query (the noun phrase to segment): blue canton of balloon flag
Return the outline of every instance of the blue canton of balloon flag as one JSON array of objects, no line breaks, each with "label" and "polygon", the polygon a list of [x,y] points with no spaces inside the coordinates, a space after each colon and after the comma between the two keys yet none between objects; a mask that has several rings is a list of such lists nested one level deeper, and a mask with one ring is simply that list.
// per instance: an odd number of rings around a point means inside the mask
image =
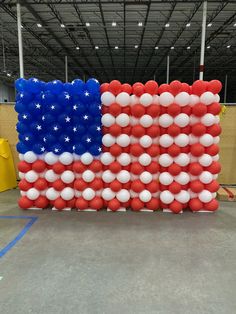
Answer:
[{"label": "blue canton of balloon flag", "polygon": [[56,80],[46,83],[35,78],[31,78],[28,80],[21,78],[15,81],[15,85],[17,92],[15,108],[18,114],[18,122],[16,128],[19,134],[19,141],[17,145],[18,152],[23,154],[28,151],[32,151],[37,154],[42,154],[46,152],[52,152],[59,155],[65,152],[74,153],[78,155],[88,152],[95,156],[99,155],[102,150],[101,104],[100,95],[100,85],[97,79],[92,78],[88,79],[86,83],[79,79],[72,80],[72,83],[66,83]]}]

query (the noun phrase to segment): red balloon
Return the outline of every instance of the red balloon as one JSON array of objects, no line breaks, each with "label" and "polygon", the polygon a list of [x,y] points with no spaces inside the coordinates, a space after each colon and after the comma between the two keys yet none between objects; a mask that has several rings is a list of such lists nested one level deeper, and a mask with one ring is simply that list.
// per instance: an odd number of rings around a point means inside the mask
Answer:
[{"label": "red balloon", "polygon": [[58,179],[52,183],[52,187],[56,190],[59,191],[63,190],[66,186],[66,184],[60,179]]},{"label": "red balloon", "polygon": [[100,210],[103,206],[103,201],[101,197],[97,196],[95,196],[89,203],[89,207],[93,209]]},{"label": "red balloon", "polygon": [[117,161],[113,161],[108,167],[108,168],[112,173],[116,173],[120,172],[122,168],[120,163]]},{"label": "red balloon", "polygon": [[201,174],[203,170],[202,166],[198,163],[196,162],[192,163],[189,165],[189,171],[192,175],[197,176]]},{"label": "red balloon", "polygon": [[116,80],[114,80],[110,82],[109,87],[109,91],[113,93],[114,95],[118,95],[121,91],[122,93],[122,86],[120,82],[121,81]]},{"label": "red balloon", "polygon": [[23,191],[28,191],[31,187],[32,189],[33,184],[28,182],[27,180],[23,179],[19,182],[18,186],[19,188],[19,189]]},{"label": "red balloon", "polygon": [[132,135],[138,138],[143,137],[141,136],[145,135],[145,128],[143,126],[139,125],[136,125],[132,127]]},{"label": "red balloon", "polygon": [[160,112],[160,106],[155,104],[152,104],[146,108],[146,113],[152,117],[153,118],[157,118],[155,117],[159,116]]},{"label": "red balloon", "polygon": [[167,84],[161,84],[158,89],[158,93],[161,94],[165,92],[170,92],[170,86]]},{"label": "red balloon", "polygon": [[112,125],[109,129],[109,132],[106,133],[110,133],[112,136],[116,137],[122,133],[122,128],[117,124]]},{"label": "red balloon", "polygon": [[183,205],[179,202],[175,200],[169,205],[170,210],[174,213],[177,214],[181,212],[183,208]]},{"label": "red balloon", "polygon": [[41,195],[35,200],[34,205],[35,207],[40,208],[46,208],[49,204],[49,203],[48,199],[44,196]]},{"label": "red balloon", "polygon": [[170,125],[167,129],[167,133],[173,137],[175,137],[181,133],[181,131],[180,127],[175,124]]},{"label": "red balloon", "polygon": [[103,115],[107,113],[109,113],[109,107],[105,106],[102,106],[102,113]]},{"label": "red balloon", "polygon": [[121,190],[122,189],[122,185],[116,178],[114,181],[110,183],[110,188],[115,192],[117,192]]},{"label": "red balloon", "polygon": [[80,161],[75,161],[72,166],[74,172],[77,173],[81,173],[85,171],[86,170],[86,166]]},{"label": "red balloon", "polygon": [[109,108],[109,113],[114,116],[116,117],[117,116],[121,113],[122,109],[121,110],[121,106],[116,103],[114,103],[110,105]]},{"label": "red balloon", "polygon": [[191,90],[189,84],[185,83],[182,83],[182,91],[186,92],[190,94],[191,92]]},{"label": "red balloon", "polygon": [[207,106],[208,112],[208,113],[212,113],[214,115],[218,115],[221,111],[221,105],[217,102],[215,102]]},{"label": "red balloon", "polygon": [[192,94],[194,94],[200,96],[206,91],[206,86],[205,82],[201,80],[198,80],[194,82],[192,86]]},{"label": "red balloon", "polygon": [[174,117],[179,114],[180,114],[181,110],[181,107],[175,103],[172,103],[171,105],[167,107],[167,113],[172,116]]},{"label": "red balloon", "polygon": [[212,193],[214,193],[218,191],[220,187],[219,183],[215,180],[211,180],[213,181],[208,184],[205,184],[205,189],[211,192]]},{"label": "red balloon", "polygon": [[134,180],[131,184],[131,188],[134,192],[138,193],[142,192],[145,188],[145,185],[138,179]]},{"label": "red balloon", "polygon": [[117,144],[113,144],[110,149],[110,153],[114,156],[116,157],[120,155],[122,152],[122,148]]},{"label": "red balloon", "polygon": [[89,207],[89,202],[84,199],[85,198],[80,197],[78,198],[77,199],[75,203],[76,208],[81,210],[88,209]]},{"label": "red balloon", "polygon": [[136,174],[134,175],[139,175],[144,171],[144,167],[140,164],[138,163],[140,162],[133,162],[130,168],[131,173]]},{"label": "red balloon", "polygon": [[219,124],[215,124],[207,128],[207,133],[208,133],[214,137],[215,137],[220,135],[222,130],[220,125]]},{"label": "red balloon", "polygon": [[214,156],[218,154],[219,152],[219,146],[217,144],[213,144],[210,146],[205,148],[206,155],[207,154],[208,154],[212,156]]},{"label": "red balloon", "polygon": [[132,87],[134,88],[141,85],[142,86],[144,85],[140,82],[135,82],[137,83],[134,83]]},{"label": "red balloon", "polygon": [[25,196],[22,196],[18,201],[18,206],[23,209],[27,209],[33,207],[33,201],[29,199]]},{"label": "red balloon", "polygon": [[174,194],[178,194],[181,190],[182,188],[180,184],[176,182],[172,182],[169,186],[168,188],[171,193]]},{"label": "red balloon", "polygon": [[207,113],[207,106],[202,103],[199,103],[197,104],[192,107],[192,112],[195,116],[200,117],[201,117]]},{"label": "red balloon", "polygon": [[191,133],[191,129],[190,125],[188,125],[182,128],[181,129],[181,133],[183,133],[189,135]]},{"label": "red balloon", "polygon": [[188,145],[186,146],[181,148],[181,153],[186,153],[187,155],[190,151],[190,145]]},{"label": "red balloon", "polygon": [[132,92],[132,86],[130,84],[126,83],[125,82],[122,86],[122,91],[128,93],[130,95]]},{"label": "red balloon", "polygon": [[71,199],[72,200],[67,201],[66,207],[73,208],[75,207],[76,198],[75,197]]},{"label": "red balloon", "polygon": [[88,183],[87,183],[81,178],[77,178],[76,180],[75,178],[74,185],[74,189],[79,191],[83,191],[84,189],[88,187]]},{"label": "red balloon", "polygon": [[18,170],[21,172],[25,173],[31,170],[31,164],[24,161],[20,161],[18,164]]},{"label": "red balloon", "polygon": [[39,160],[35,161],[32,165],[32,170],[33,170],[39,173],[43,172],[46,168],[46,163],[42,160]]},{"label": "red balloon", "polygon": [[122,108],[122,113],[126,113],[126,114],[130,115],[130,105],[127,106],[123,107]]},{"label": "red balloon", "polygon": [[168,171],[172,176],[176,176],[177,175],[181,172],[181,168],[178,164],[174,163],[168,167]]},{"label": "red balloon", "polygon": [[181,108],[181,112],[186,114],[189,115],[190,115],[192,111],[192,107],[188,105],[185,106]]},{"label": "red balloon", "polygon": [[212,174],[216,174],[220,173],[221,169],[221,166],[219,162],[215,161],[213,161],[210,166],[206,167],[206,170],[212,173]]},{"label": "red balloon", "polygon": [[204,188],[204,187],[203,183],[199,180],[195,180],[191,182],[190,183],[190,189],[195,193],[200,193]]},{"label": "red balloon", "polygon": [[53,171],[57,174],[62,174],[66,169],[66,167],[62,164],[60,162],[56,162],[52,167]]},{"label": "red balloon", "polygon": [[48,181],[47,183],[46,179],[42,178],[38,178],[34,184],[34,188],[36,188],[36,189],[41,191],[46,189],[48,186]]},{"label": "red balloon", "polygon": [[150,155],[151,157],[155,157],[159,155],[160,153],[160,149],[158,145],[156,144],[152,144],[151,146],[146,149],[146,153]]},{"label": "red balloon", "polygon": [[89,165],[88,169],[96,173],[102,171],[103,167],[103,166],[100,160],[93,160],[91,164]]},{"label": "red balloon", "polygon": [[217,94],[221,91],[222,87],[222,83],[218,80],[211,80],[208,84],[208,91],[212,92],[213,94]]},{"label": "red balloon", "polygon": [[158,86],[157,82],[153,80],[149,80],[149,81],[145,83],[145,89],[146,93],[148,93],[152,95],[157,94],[158,90]]},{"label": "red balloon", "polygon": [[146,185],[146,188],[149,192],[154,193],[158,192],[159,188],[159,184],[156,180],[152,180],[151,182]]},{"label": "red balloon", "polygon": [[180,81],[176,80],[175,80],[171,82],[169,86],[170,86],[170,92],[175,96],[182,91],[182,85]]},{"label": "red balloon", "polygon": [[145,152],[144,149],[140,144],[136,143],[137,144],[132,144],[130,147],[130,153],[134,156],[138,157],[139,156]]},{"label": "red balloon", "polygon": [[199,144],[200,143],[196,143],[192,145],[191,146],[190,151],[193,156],[198,157],[202,156],[203,155],[205,150],[203,145]]},{"label": "red balloon", "polygon": [[159,200],[156,198],[152,198],[150,201],[145,204],[145,207],[150,210],[153,210],[154,211],[159,209]]},{"label": "red balloon", "polygon": [[[122,130],[123,135],[124,134],[131,135],[131,133],[132,127],[130,126],[126,126],[128,127],[123,127]],[[127,146],[126,148],[128,148]]]},{"label": "red balloon", "polygon": [[159,165],[157,161],[151,161],[151,163],[147,166],[146,167],[146,171],[147,171],[153,174],[158,172],[159,170]]},{"label": "red balloon", "polygon": [[156,125],[151,125],[148,129],[147,127],[146,134],[153,138],[156,137],[158,137],[160,134],[160,127]]},{"label": "red balloon", "polygon": [[113,199],[108,202],[108,206],[107,207],[113,211],[116,211],[121,207],[121,203],[115,198]]},{"label": "red balloon", "polygon": [[197,123],[193,125],[192,128],[192,134],[197,137],[199,137],[206,133],[206,127],[201,123]]},{"label": "red balloon", "polygon": [[218,201],[215,199],[213,199],[209,202],[204,204],[204,209],[210,211],[216,211],[218,209],[219,205]]},{"label": "red balloon", "polygon": [[180,147],[175,144],[173,144],[169,147],[168,147],[167,151],[169,155],[173,156],[171,157],[175,157],[178,156],[181,152],[181,151]]},{"label": "red balloon", "polygon": [[139,118],[145,114],[145,107],[139,104],[137,104],[131,107],[131,112],[134,117]]},{"label": "red balloon", "polygon": [[142,85],[138,85],[134,87],[133,85],[133,91],[134,95],[137,95],[135,96],[140,97],[144,92],[144,88],[143,83]]},{"label": "red balloon", "polygon": [[101,84],[100,88],[100,92],[103,93],[107,91],[108,91],[109,87],[109,83],[104,83],[102,84]]},{"label": "red balloon", "polygon": [[203,204],[198,198],[194,198],[189,201],[189,206],[192,211],[197,211],[202,210],[204,205]]},{"label": "red balloon", "polygon": [[67,205],[65,200],[64,200],[60,197],[58,198],[54,201],[54,206],[58,211],[59,209],[59,211],[64,209],[65,207],[66,209],[66,205]]},{"label": "red balloon", "polygon": [[101,190],[103,187],[103,182],[101,178],[94,178],[94,179],[89,185],[89,187],[96,191]]},{"label": "red balloon", "polygon": [[144,208],[144,203],[137,197],[131,200],[131,209],[134,211],[138,211]]}]

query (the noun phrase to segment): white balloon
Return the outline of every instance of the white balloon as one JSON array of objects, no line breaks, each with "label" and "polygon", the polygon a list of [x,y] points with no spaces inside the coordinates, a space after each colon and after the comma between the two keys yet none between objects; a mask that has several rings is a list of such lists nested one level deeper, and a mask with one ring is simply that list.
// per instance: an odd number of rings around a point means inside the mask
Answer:
[{"label": "white balloon", "polygon": [[190,125],[193,125],[199,122],[200,122],[200,118],[195,116],[196,115],[191,114],[190,117],[190,123],[189,121]]},{"label": "white balloon", "polygon": [[66,152],[62,153],[59,157],[59,161],[64,165],[70,165],[73,161],[73,154],[72,154],[68,152]]},{"label": "white balloon", "polygon": [[214,101],[216,102],[220,102],[220,96],[217,94],[214,95],[215,97]]},{"label": "white balloon", "polygon": [[125,189],[121,189],[116,195],[116,198],[121,202],[126,202],[130,199],[130,195],[129,191]]},{"label": "white balloon", "polygon": [[206,167],[210,166],[213,160],[212,156],[211,156],[208,154],[203,154],[198,160],[200,164],[201,165],[205,167]]},{"label": "white balloon", "polygon": [[25,153],[24,156],[24,160],[29,163],[32,163],[36,161],[37,160],[37,156],[33,151],[29,151]]},{"label": "white balloon", "polygon": [[168,172],[162,172],[159,176],[159,182],[164,185],[170,185],[173,181],[174,180],[172,175]]},{"label": "white balloon", "polygon": [[181,171],[183,172],[181,172],[176,176],[174,178],[176,182],[182,185],[185,185],[189,183],[190,179],[190,177],[188,173]]},{"label": "white balloon", "polygon": [[205,114],[202,118],[201,116],[201,123],[205,125],[206,126],[212,126],[215,122],[215,116],[213,114],[209,113]]},{"label": "white balloon", "polygon": [[153,178],[150,172],[145,171],[141,173],[140,176],[140,181],[145,184],[147,184],[151,182]]},{"label": "white balloon", "polygon": [[123,92],[119,93],[116,97],[116,103],[117,103],[122,106],[128,106],[130,103],[130,96],[129,94],[125,92]]},{"label": "white balloon", "polygon": [[64,171],[61,175],[61,179],[64,183],[68,184],[73,182],[75,178],[75,176],[73,172],[69,170]]},{"label": "white balloon", "polygon": [[220,119],[219,115],[216,115],[215,118],[215,123],[218,124],[220,123]]},{"label": "white balloon", "polygon": [[45,173],[45,179],[49,182],[53,182],[57,180],[57,178],[58,180],[60,176],[57,174],[51,169],[49,171],[48,169]]},{"label": "white balloon", "polygon": [[169,154],[165,153],[163,154],[161,154],[159,158],[159,164],[164,167],[168,167],[173,163],[173,159]]},{"label": "white balloon", "polygon": [[61,198],[65,200],[66,201],[67,201],[71,200],[74,196],[75,192],[74,194],[74,189],[70,188],[71,187],[68,187],[64,188],[61,192]]},{"label": "white balloon", "polygon": [[198,196],[201,202],[206,203],[210,202],[212,199],[212,193],[207,190],[204,190],[200,192]]},{"label": "white balloon", "polygon": [[152,138],[150,136],[146,135],[145,135],[141,137],[139,141],[140,145],[145,148],[147,148],[151,146],[153,141],[152,142]]},{"label": "white balloon", "polygon": [[181,106],[185,106],[189,104],[190,100],[190,95],[186,92],[181,92],[175,96],[175,103]]},{"label": "white balloon", "polygon": [[119,182],[124,184],[130,181],[130,172],[129,172],[126,170],[121,170],[117,175],[117,179]]},{"label": "white balloon", "polygon": [[115,120],[116,120],[116,123],[122,127],[124,127],[128,126],[130,122],[130,118],[128,114],[124,113],[122,113],[118,115]]},{"label": "white balloon", "polygon": [[208,134],[203,134],[205,135],[201,136],[199,140],[200,144],[201,144],[206,147],[207,147],[211,146],[214,142],[214,137],[213,139],[212,135]]},{"label": "white balloon", "polygon": [[181,113],[177,115],[174,119],[174,123],[180,127],[184,127],[188,125],[190,120],[188,115],[184,113]]},{"label": "white balloon", "polygon": [[18,175],[19,173],[19,177],[21,180],[25,178],[25,173],[19,171]]},{"label": "white balloon", "polygon": [[56,200],[60,195],[60,193],[53,188],[52,187],[50,188],[46,191],[46,195],[47,199],[52,200]]},{"label": "white balloon", "polygon": [[139,195],[140,200],[145,203],[150,201],[152,197],[151,193],[147,190],[143,190]]},{"label": "white balloon", "polygon": [[172,116],[166,113],[164,114],[162,114],[159,118],[159,125],[162,127],[166,128],[170,126],[172,123],[173,125],[173,122],[174,120]]},{"label": "white balloon", "polygon": [[131,162],[131,156],[127,153],[120,153],[122,154],[117,157],[117,161],[123,166],[126,166],[130,164]]},{"label": "white balloon", "polygon": [[219,154],[218,154],[214,156],[212,156],[212,160],[214,161],[218,161],[219,159]]},{"label": "white balloon", "polygon": [[116,118],[109,113],[105,113],[107,114],[102,115],[101,121],[104,126],[106,127],[110,127],[111,125],[115,124],[116,119],[114,119]]},{"label": "white balloon", "polygon": [[198,194],[191,191],[191,189],[188,190],[190,197],[190,199],[197,198],[198,196]]},{"label": "white balloon", "polygon": [[174,142],[173,136],[172,138],[169,134],[164,134],[160,136],[159,141],[160,146],[167,148],[167,147],[171,146]]},{"label": "white balloon", "polygon": [[213,178],[213,175],[208,171],[204,171],[200,174],[199,179],[202,183],[207,184],[211,182],[212,182]]},{"label": "white balloon", "polygon": [[182,133],[180,134],[174,138],[174,140],[175,144],[181,147],[184,147],[188,145],[189,143],[189,136],[186,134]]},{"label": "white balloon", "polygon": [[104,146],[109,147],[111,147],[116,142],[115,137],[114,137],[110,134],[105,134],[102,138],[102,142]]},{"label": "white balloon", "polygon": [[139,121],[142,126],[146,128],[151,126],[153,123],[153,118],[149,115],[146,114],[142,116]]},{"label": "white balloon", "polygon": [[104,152],[106,153],[103,153],[101,157],[101,161],[103,165],[108,165],[112,163],[115,159],[115,157],[108,152]]},{"label": "white balloon", "polygon": [[189,137],[189,144],[192,145],[196,143],[198,143],[199,138],[195,136],[192,134],[190,134]]},{"label": "white balloon", "polygon": [[113,103],[115,103],[116,99],[114,95],[110,92],[107,91],[107,92],[102,93],[101,98],[102,105],[103,103],[106,106],[108,106],[112,104]]},{"label": "white balloon", "polygon": [[102,198],[107,201],[108,201],[112,200],[115,196],[115,193],[109,188],[105,188],[104,190],[103,188],[102,194]]},{"label": "white balloon", "polygon": [[35,200],[39,197],[40,193],[37,189],[33,188],[30,188],[26,193],[26,197],[27,195],[28,199],[33,200]]},{"label": "white balloon", "polygon": [[39,177],[38,173],[37,173],[33,170],[31,170],[27,172],[24,177],[25,177],[26,181],[32,183],[36,181]]},{"label": "white balloon", "polygon": [[214,137],[213,140],[214,144],[218,144],[220,141],[220,137],[218,136]]},{"label": "white balloon", "polygon": [[177,194],[175,195],[175,199],[179,202],[185,204],[183,203],[187,203],[190,199],[190,195],[186,190],[182,190]]},{"label": "white balloon", "polygon": [[204,92],[200,97],[200,102],[206,105],[209,105],[215,101],[215,97],[213,93],[208,91],[206,92]]},{"label": "white balloon", "polygon": [[160,198],[163,203],[168,204],[172,203],[174,200],[174,196],[170,191],[166,190],[164,192],[163,190],[160,194]]},{"label": "white balloon", "polygon": [[183,167],[188,165],[190,162],[190,158],[188,154],[184,153],[180,153],[177,157],[174,158],[175,163]]},{"label": "white balloon", "polygon": [[92,200],[95,196],[96,195],[94,190],[90,188],[87,188],[83,190],[82,195],[83,198],[88,201]]},{"label": "white balloon", "polygon": [[168,106],[173,103],[175,99],[173,95],[169,92],[166,92],[162,93],[159,97],[159,101],[160,105],[167,107]]},{"label": "white balloon", "polygon": [[110,183],[115,180],[116,176],[115,178],[115,174],[114,174],[109,170],[105,170],[102,174],[102,178],[105,183]]},{"label": "white balloon", "polygon": [[144,93],[140,98],[140,104],[144,106],[148,106],[152,104],[153,100],[152,94],[151,96],[149,93]]},{"label": "white balloon", "polygon": [[153,104],[159,105],[159,95],[153,95]]},{"label": "white balloon", "polygon": [[20,190],[20,195],[22,196],[26,196],[28,194],[24,191]]},{"label": "white balloon", "polygon": [[130,101],[131,105],[134,105],[139,103],[139,97],[138,97],[135,95],[131,95],[130,97]]},{"label": "white balloon", "polygon": [[130,137],[126,134],[122,134],[120,135],[116,138],[116,142],[119,146],[123,147],[127,147],[130,143]]},{"label": "white balloon", "polygon": [[190,96],[189,102],[190,106],[194,106],[196,104],[200,102],[200,100],[199,96],[193,94],[191,95]]},{"label": "white balloon", "polygon": [[81,161],[84,165],[88,165],[92,163],[93,159],[93,156],[88,152],[87,152],[81,155]]},{"label": "white balloon", "polygon": [[20,161],[24,160],[24,154],[20,153],[19,154],[19,159]]},{"label": "white balloon", "polygon": [[74,192],[75,194],[76,199],[77,198],[82,196],[82,192],[77,190],[75,190]]},{"label": "white balloon", "polygon": [[82,177],[85,182],[92,182],[94,180],[95,176],[94,172],[93,172],[90,170],[86,170],[82,173]]},{"label": "white balloon", "polygon": [[147,166],[151,163],[152,159],[151,161],[151,156],[146,153],[144,153],[140,155],[138,159],[140,164],[144,166]]}]

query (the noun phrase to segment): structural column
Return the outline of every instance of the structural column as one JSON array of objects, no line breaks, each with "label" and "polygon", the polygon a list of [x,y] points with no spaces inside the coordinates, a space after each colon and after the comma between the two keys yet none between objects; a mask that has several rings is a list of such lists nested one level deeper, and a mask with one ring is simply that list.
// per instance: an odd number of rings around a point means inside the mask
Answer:
[{"label": "structural column", "polygon": [[23,78],[24,76],[24,72],[23,55],[23,44],[22,39],[21,16],[21,7],[19,1],[17,3],[17,19],[18,37],[19,55],[19,59],[20,73],[20,77]]},{"label": "structural column", "polygon": [[202,26],[201,43],[201,49],[200,60],[199,77],[200,80],[203,80],[204,68],[204,64],[205,46],[206,30],[206,26],[207,8],[207,1],[204,1],[203,4],[203,11]]}]

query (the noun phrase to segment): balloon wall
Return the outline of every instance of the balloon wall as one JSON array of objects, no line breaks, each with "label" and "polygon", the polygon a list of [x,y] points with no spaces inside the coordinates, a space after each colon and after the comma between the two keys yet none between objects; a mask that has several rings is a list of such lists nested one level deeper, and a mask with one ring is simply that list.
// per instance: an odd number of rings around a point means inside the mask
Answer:
[{"label": "balloon wall", "polygon": [[30,80],[18,79],[15,84],[17,92],[15,109],[18,113],[18,122],[16,127],[19,134],[18,150],[20,159],[18,167],[21,180],[19,185],[22,194],[18,204],[22,209],[51,207],[55,210],[99,210],[105,208],[110,211],[123,211],[128,208],[135,211],[155,211],[161,209],[175,213],[181,213],[185,208],[194,211],[215,211],[219,206],[215,198],[219,185],[216,178],[220,171],[218,142],[221,129],[219,122],[220,107],[218,94],[222,87],[220,81],[214,80],[209,82],[195,81],[192,86],[178,81],[160,85],[154,81],[148,81],[145,85],[139,82],[132,85],[122,84],[116,80],[100,85],[98,81],[92,78],[85,82],[79,79],[66,83],[56,80],[46,83],[32,77]]}]

